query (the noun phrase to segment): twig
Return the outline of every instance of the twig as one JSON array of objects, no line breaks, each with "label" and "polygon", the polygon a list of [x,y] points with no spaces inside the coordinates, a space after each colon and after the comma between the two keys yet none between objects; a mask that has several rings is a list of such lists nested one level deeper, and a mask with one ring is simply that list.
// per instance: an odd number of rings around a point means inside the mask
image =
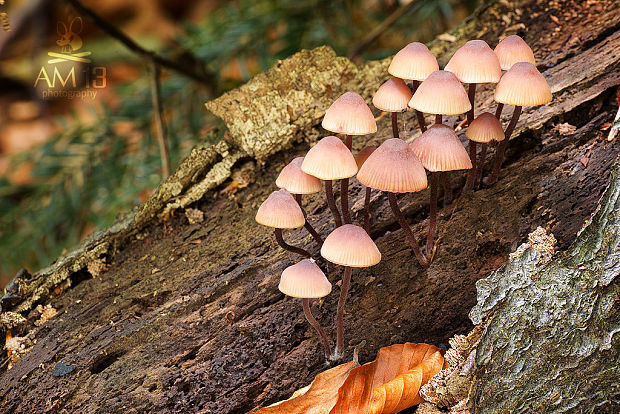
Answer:
[{"label": "twig", "polygon": [[620,126],[618,121],[620,120],[620,106],[616,115],[613,123],[610,129],[607,139],[607,141],[613,141],[617,135],[619,130],[620,130]]},{"label": "twig", "polygon": [[368,34],[353,50],[349,57],[351,60],[358,56],[361,52],[373,42],[393,24],[410,10],[414,6],[419,3],[420,0],[413,0],[403,5],[398,8]]},{"label": "twig", "polygon": [[168,151],[166,129],[163,118],[160,82],[160,71],[159,64],[153,59],[151,59],[151,92],[155,121],[156,135],[159,147],[164,178],[167,178],[170,174],[170,168]]},{"label": "twig", "polygon": [[91,9],[83,4],[78,0],[65,0],[70,4],[81,14],[87,16],[93,23],[110,36],[116,39],[126,46],[130,50],[139,55],[148,61],[153,61],[159,65],[180,73],[207,86],[211,95],[215,95],[215,87],[216,83],[214,74],[209,72],[199,60],[186,51],[184,55],[190,57],[197,67],[185,66],[177,62],[169,60],[152,51],[147,50],[142,47],[124,33],[97,14]]}]

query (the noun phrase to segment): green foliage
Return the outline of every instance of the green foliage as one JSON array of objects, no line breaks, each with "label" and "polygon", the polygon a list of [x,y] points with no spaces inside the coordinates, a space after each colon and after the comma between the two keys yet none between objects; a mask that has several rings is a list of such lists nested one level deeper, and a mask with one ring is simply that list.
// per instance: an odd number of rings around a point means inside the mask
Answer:
[{"label": "green foliage", "polygon": [[[90,230],[110,225],[118,214],[138,204],[140,194],[148,193],[158,185],[161,179],[161,160],[151,125],[152,112],[150,91],[146,76],[132,84],[119,88],[119,94],[124,97],[120,107],[113,110],[105,106],[97,110],[93,108],[95,122],[85,125],[75,113],[71,117],[57,119],[63,131],[31,152],[22,154],[13,160],[15,167],[24,162],[32,164],[34,181],[26,187],[15,187],[4,178],[0,180],[0,248],[3,252],[2,272],[13,272],[18,266],[37,267],[47,264],[65,248],[71,248]],[[204,134],[200,130],[205,122],[205,112],[201,104],[204,99],[204,92],[190,86],[187,80],[174,76],[162,86],[162,94],[168,108],[182,108],[167,111],[166,116],[168,127],[171,162],[175,167]]]},{"label": "green foliage", "polygon": [[[395,2],[370,2],[364,0],[333,1],[329,0],[241,0],[227,3],[199,25],[187,27],[187,37],[180,40],[181,44],[209,65],[214,72],[218,73],[231,62],[236,62],[242,74],[240,81],[247,81],[254,73],[266,70],[278,59],[286,58],[301,49],[308,49],[323,45],[331,45],[339,55],[348,55],[368,33],[390,15],[399,5]],[[408,42],[416,40],[426,41],[452,24],[456,6],[461,7],[461,11],[468,14],[478,2],[474,0],[462,2],[443,0],[419,1],[362,55],[370,59],[382,58],[391,54]],[[252,68],[250,63],[255,62],[257,67]],[[389,7],[386,3],[396,3]],[[367,5],[373,3],[372,8]]]},{"label": "green foliage", "polygon": [[[44,144],[12,160],[14,168],[23,162],[32,164],[34,181],[26,186],[16,186],[0,177],[0,249],[3,259],[0,263],[0,276],[10,276],[22,266],[34,271],[76,244],[91,230],[109,226],[117,215],[136,206],[144,195],[155,188],[161,180],[161,164],[157,143],[153,135],[151,99],[147,71],[134,82],[117,88],[116,93],[121,99],[118,107],[93,108],[95,122],[85,125],[77,115],[59,119],[63,131]],[[389,1],[348,0],[340,3],[328,0],[238,0],[226,3],[199,24],[186,26],[186,34],[175,42],[205,62],[220,77],[215,88],[224,92],[300,49],[330,44],[339,54],[347,55],[365,36],[399,6]],[[169,74],[162,84],[163,103],[168,130],[171,164],[173,170],[194,145],[205,140],[207,128],[218,127],[218,121],[206,114],[202,104],[208,99],[206,91],[194,82],[175,74]],[[451,25],[456,7],[463,14],[469,13],[477,1],[421,0],[362,55],[367,58],[379,58],[389,55],[409,41],[428,40]],[[237,66],[239,76],[222,76],[222,69]],[[215,141],[218,135],[217,129],[208,135]]]}]

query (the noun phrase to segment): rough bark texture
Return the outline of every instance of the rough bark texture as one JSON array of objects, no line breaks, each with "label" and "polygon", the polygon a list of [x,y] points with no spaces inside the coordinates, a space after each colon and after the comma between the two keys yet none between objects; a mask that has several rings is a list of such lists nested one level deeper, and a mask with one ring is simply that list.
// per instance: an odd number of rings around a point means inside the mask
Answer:
[{"label": "rough bark texture", "polygon": [[568,249],[552,258],[553,253],[543,239],[540,246],[531,246],[489,277],[477,282],[478,300],[470,315],[473,322],[480,325],[485,315],[491,315],[485,324],[485,330],[477,347],[475,379],[471,398],[475,413],[518,412],[581,412],[617,412],[620,407],[620,302],[620,174],[620,162],[616,162],[609,185],[592,220]]},{"label": "rough bark texture", "polygon": [[[12,357],[21,356],[8,371],[4,352],[0,359],[0,407],[7,412],[186,412],[241,413],[286,397],[325,368],[319,341],[304,319],[301,304],[277,291],[279,274],[298,259],[277,248],[271,231],[254,223],[255,208],[275,187],[276,174],[292,158],[303,154],[320,133],[316,126],[325,108],[343,90],[350,88],[368,97],[386,76],[386,60],[358,68],[324,48],[298,54],[247,85],[210,103],[208,108],[221,115],[231,129],[225,140],[213,147],[198,147],[144,205],[43,271],[18,277],[1,303],[0,325],[20,340]],[[371,233],[384,257],[379,266],[354,271],[345,320],[346,357],[350,358],[354,344],[367,340],[360,359],[371,360],[380,347],[405,341],[444,344],[451,335],[472,329],[468,313],[476,303],[475,282],[510,261],[508,257],[538,225],[555,235],[560,250],[574,249],[575,236],[596,208],[620,148],[618,141],[607,142],[599,131],[616,113],[616,87],[620,83],[619,18],[614,1],[489,2],[452,32],[457,42],[434,41],[430,46],[442,65],[464,41],[479,37],[494,45],[499,37],[518,32],[532,46],[540,67],[554,91],[554,102],[544,107],[526,108],[510,145],[499,183],[493,187],[462,196],[439,212],[437,256],[428,270],[417,265],[383,194],[373,192]],[[429,190],[399,198],[399,203],[420,241],[426,233]],[[311,305],[313,313],[332,337],[340,272],[329,274],[335,293]],[[314,227],[324,237],[334,227],[322,195],[304,197],[304,206]],[[518,361],[495,362],[480,355],[480,393],[503,372],[509,372]],[[508,301],[495,305],[494,290],[478,306],[499,308],[482,344],[501,340],[490,334],[510,310]],[[391,137],[389,118],[382,118],[376,136],[353,139],[354,151]],[[568,277],[573,281],[579,259],[565,259],[545,277]],[[304,229],[286,232],[286,241],[319,253]],[[359,221],[365,191],[352,179],[350,190],[352,210]],[[518,412],[524,408],[513,395],[520,390],[510,383],[495,385]],[[601,316],[604,293],[618,286],[591,286],[591,299],[601,310],[589,314]],[[493,111],[491,88],[482,86],[477,109]],[[36,324],[40,315],[39,305],[51,304],[60,313],[43,324]],[[498,411],[500,395],[483,398],[476,394],[481,410]],[[417,134],[414,113],[409,113],[401,136],[408,140]],[[605,404],[612,391],[593,390],[594,396],[577,401]],[[576,362],[606,361],[610,351],[599,349]],[[202,209],[205,221],[187,220],[183,208]],[[555,343],[531,354],[551,354],[563,350]],[[239,189],[222,195],[218,186],[232,183]],[[497,360],[510,347],[488,350]],[[602,319],[582,320],[588,326],[593,330]],[[526,287],[497,291],[519,295]],[[454,175],[454,185],[462,186],[465,177]],[[536,370],[538,359],[534,361],[522,370]],[[452,124],[459,119],[447,116],[446,123]],[[569,332],[566,340],[582,338]],[[600,366],[596,373],[611,373]],[[531,393],[547,391],[544,385]],[[591,249],[600,258],[602,249]]]}]

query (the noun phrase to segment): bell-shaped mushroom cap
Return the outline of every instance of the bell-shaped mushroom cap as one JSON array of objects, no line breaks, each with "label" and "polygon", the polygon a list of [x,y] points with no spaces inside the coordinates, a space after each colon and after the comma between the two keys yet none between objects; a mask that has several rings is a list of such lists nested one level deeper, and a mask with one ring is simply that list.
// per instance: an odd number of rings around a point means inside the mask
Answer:
[{"label": "bell-shaped mushroom cap", "polygon": [[331,292],[332,286],[325,275],[312,259],[305,259],[296,264],[288,267],[282,273],[278,288],[284,294],[292,297],[301,298],[318,298],[326,296]]},{"label": "bell-shaped mushroom cap", "polygon": [[549,85],[543,75],[541,75],[533,64],[526,62],[517,62],[502,76],[495,89],[494,100],[500,103],[518,106],[533,106],[545,104],[552,100],[552,96]]},{"label": "bell-shaped mushroom cap", "polygon": [[462,47],[456,51],[444,69],[453,73],[461,82],[468,83],[496,83],[500,80],[502,73],[498,57],[484,40],[470,40]]},{"label": "bell-shaped mushroom cap", "polygon": [[281,190],[272,192],[266,200],[262,203],[257,212],[256,217],[256,221],[260,224],[270,227],[283,229],[288,228],[297,228],[305,225],[305,219],[302,211],[297,202],[289,192],[282,188]]},{"label": "bell-shaped mushroom cap", "polygon": [[327,260],[339,265],[353,267],[368,267],[377,264],[381,259],[381,254],[373,241],[362,227],[351,224],[346,224],[335,229],[325,240],[321,249],[321,255]]},{"label": "bell-shaped mushroom cap", "polygon": [[439,66],[435,57],[424,44],[418,42],[414,42],[407,45],[396,54],[393,58],[388,69],[388,73],[395,77],[407,80],[414,80],[423,81],[433,72],[439,70]]},{"label": "bell-shaped mushroom cap", "polygon": [[283,168],[276,180],[276,184],[279,188],[283,188],[293,194],[311,194],[319,192],[322,190],[322,184],[320,179],[305,173],[300,169],[304,159],[303,157],[297,157]]},{"label": "bell-shaped mushroom cap", "polygon": [[506,70],[510,69],[515,63],[522,62],[527,62],[535,64],[535,60],[534,55],[531,49],[522,38],[517,35],[510,35],[498,43],[494,50],[494,51],[498,58],[501,66],[501,69]]},{"label": "bell-shaped mushroom cap", "polygon": [[357,165],[352,154],[346,146],[340,139],[334,136],[327,136],[322,139],[313,147],[308,152],[304,158],[301,168],[303,172],[309,174],[322,180],[333,180],[347,178],[354,176],[357,171]]},{"label": "bell-shaped mushroom cap", "polygon": [[471,109],[471,105],[466,91],[461,83],[453,73],[447,71],[439,70],[434,72],[424,81],[420,85],[409,102],[409,106],[421,112],[433,114],[452,115],[465,113]]},{"label": "bell-shaped mushroom cap", "polygon": [[354,92],[346,92],[335,101],[326,112],[322,122],[322,127],[328,131],[350,135],[365,135],[377,132],[377,126],[372,112],[362,97],[358,94]]},{"label": "bell-shaped mushroom cap", "polygon": [[384,191],[397,193],[402,192],[412,192],[419,191],[427,187],[427,180],[426,173],[422,164],[418,158],[406,142],[399,138],[387,139],[371,154],[363,165],[358,173],[357,178],[361,183],[368,187]]},{"label": "bell-shaped mushroom cap", "polygon": [[396,78],[391,78],[380,86],[374,96],[372,101],[374,106],[382,111],[389,112],[399,112],[407,110],[409,100],[414,95],[402,79]]},{"label": "bell-shaped mushroom cap", "polygon": [[413,151],[418,157],[426,169],[432,172],[471,169],[472,165],[468,153],[452,129],[444,125],[436,124],[431,127],[420,136],[413,141],[410,145]]},{"label": "bell-shaped mushroom cap", "polygon": [[494,140],[497,141],[502,141],[504,138],[504,132],[501,123],[492,113],[484,112],[477,116],[471,124],[466,130],[465,134],[468,139],[475,142],[483,143],[487,143]]},{"label": "bell-shaped mushroom cap", "polygon": [[376,150],[376,146],[368,146],[364,148],[356,155],[355,154],[355,159],[359,170],[364,163],[371,154]]}]

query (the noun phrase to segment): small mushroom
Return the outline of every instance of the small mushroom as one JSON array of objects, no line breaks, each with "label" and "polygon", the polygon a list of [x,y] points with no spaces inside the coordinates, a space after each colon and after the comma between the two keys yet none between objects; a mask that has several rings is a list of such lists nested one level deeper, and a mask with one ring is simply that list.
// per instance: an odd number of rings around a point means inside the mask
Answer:
[{"label": "small mushroom", "polygon": [[439,173],[445,174],[449,171],[469,169],[472,168],[471,160],[456,134],[452,129],[444,125],[434,125],[410,144],[411,149],[417,156],[425,168],[431,172],[431,184],[429,226],[426,247],[426,256],[429,263],[432,261],[433,253],[434,236],[436,231],[437,217],[437,190]]},{"label": "small mushroom", "polygon": [[[435,57],[429,50],[427,46],[419,42],[414,42],[408,44],[393,57],[387,72],[395,77],[407,80],[412,81],[411,89],[414,94],[422,81],[423,81],[432,73],[440,69]],[[425,120],[422,112],[415,110],[421,132],[426,130]]]},{"label": "small mushroom", "polygon": [[[327,136],[322,139],[313,147],[308,152],[304,158],[301,168],[302,171],[317,178],[325,181],[325,191],[328,205],[334,218],[337,227],[342,226],[342,220],[334,199],[332,184],[332,180],[347,179],[355,175],[357,171],[357,165],[353,156],[349,149],[343,144],[341,140],[334,136]],[[347,191],[341,191],[341,198],[347,198]],[[348,212],[348,201],[341,204],[347,204],[347,214]],[[350,221],[350,214],[346,218]]]},{"label": "small mushroom", "polygon": [[501,124],[497,118],[492,114],[487,112],[483,112],[475,118],[475,119],[468,127],[465,132],[466,137],[470,140],[481,144],[480,160],[477,164],[476,178],[474,184],[475,187],[480,180],[487,150],[487,144],[492,141],[500,141],[504,140],[504,132]]},{"label": "small mushroom", "polygon": [[453,73],[443,70],[439,70],[434,72],[425,80],[420,85],[409,102],[409,106],[422,112],[436,115],[435,123],[439,125],[442,121],[442,115],[455,115],[465,113],[471,109],[471,104],[467,94],[463,86]]},{"label": "small mushroom", "polygon": [[522,62],[528,62],[535,65],[536,64],[534,55],[532,50],[522,38],[517,35],[510,35],[498,43],[494,50],[499,60],[502,70],[509,70],[515,63]]},{"label": "small mushroom", "polygon": [[258,223],[265,226],[274,228],[276,240],[281,247],[286,250],[303,256],[307,258],[312,258],[311,254],[307,251],[301,248],[287,244],[283,238],[282,229],[292,229],[302,227],[306,221],[303,213],[298,203],[288,191],[282,189],[277,191],[272,192],[266,200],[261,205],[258,210],[255,218]]},{"label": "small mushroom", "polygon": [[358,94],[354,92],[346,92],[333,102],[329,109],[326,112],[321,124],[324,129],[334,133],[345,134],[345,143],[348,149],[352,150],[352,135],[365,135],[377,132],[377,126],[372,112],[362,97]]},{"label": "small mushroom", "polygon": [[[346,92],[335,101],[326,112],[322,122],[322,127],[330,132],[345,134],[345,143],[350,152],[352,149],[352,135],[365,135],[377,132],[377,126],[372,112],[364,100],[359,94],[352,92]],[[341,179],[341,206],[343,219],[344,223],[351,223],[351,219],[348,202],[348,185],[349,179],[346,177]]]},{"label": "small mushroom", "polygon": [[322,184],[319,179],[303,172],[301,168],[304,158],[298,156],[283,168],[276,180],[276,184],[279,188],[283,188],[295,195],[295,199],[299,205],[306,218],[306,223],[303,225],[312,236],[320,248],[323,242],[320,236],[307,220],[307,215],[302,205],[302,195],[318,193],[322,190]]},{"label": "small mushroom", "polygon": [[394,138],[398,138],[399,136],[397,113],[404,112],[408,109],[408,103],[413,94],[402,79],[398,78],[391,78],[380,86],[373,98],[372,102],[375,107],[382,111],[391,113],[392,128]]},{"label": "small mushroom", "polygon": [[285,295],[302,299],[302,305],[305,316],[309,323],[318,333],[325,351],[326,358],[329,358],[331,354],[331,349],[327,335],[319,323],[313,316],[311,312],[309,300],[315,298],[320,298],[328,295],[332,289],[332,285],[318,266],[313,259],[305,259],[296,264],[288,267],[282,273],[278,288]]},{"label": "small mushroom", "polygon": [[398,206],[396,198],[396,193],[414,192],[424,190],[427,186],[427,179],[425,170],[420,161],[406,142],[399,138],[387,139],[370,155],[357,174],[357,179],[364,185],[387,193],[390,206],[402,229],[418,262],[424,267],[428,267],[428,261],[421,251],[417,241],[410,227]]},{"label": "small mushroom", "polygon": [[[470,40],[454,54],[444,69],[453,73],[460,81],[469,85],[469,90],[468,94],[471,105],[471,109],[467,113],[467,119],[468,125],[472,123],[475,117],[474,109],[476,85],[480,83],[496,83],[500,80],[502,73],[499,60],[497,56],[484,40]],[[475,179],[477,175],[476,159],[477,155],[477,141],[469,140],[469,151],[472,167],[469,172],[465,186],[463,191],[469,191],[473,188]]]},{"label": "small mushroom", "polygon": [[[364,206],[364,228],[369,235],[370,233],[370,217],[369,206],[371,195],[371,188],[367,186],[365,191]],[[371,154],[376,150],[376,146],[367,146],[358,153],[355,157],[356,162],[359,170],[364,163]]]},{"label": "small mushroom", "polygon": [[343,355],[344,347],[344,329],[343,325],[344,309],[351,280],[352,267],[370,267],[380,262],[381,258],[381,254],[375,244],[363,228],[350,224],[346,224],[334,230],[331,234],[327,236],[321,249],[321,255],[327,260],[331,262],[345,267],[338,304],[336,322],[337,334],[336,347],[334,359],[338,359]]},{"label": "small mushroom", "polygon": [[532,63],[526,62],[517,62],[502,76],[495,89],[494,99],[500,104],[506,104],[515,106],[511,120],[504,133],[505,138],[498,146],[495,158],[492,172],[484,181],[484,185],[492,185],[497,181],[506,148],[517,123],[523,106],[531,106],[542,105],[548,103],[552,100],[552,96],[550,88],[545,78],[536,68]]}]

